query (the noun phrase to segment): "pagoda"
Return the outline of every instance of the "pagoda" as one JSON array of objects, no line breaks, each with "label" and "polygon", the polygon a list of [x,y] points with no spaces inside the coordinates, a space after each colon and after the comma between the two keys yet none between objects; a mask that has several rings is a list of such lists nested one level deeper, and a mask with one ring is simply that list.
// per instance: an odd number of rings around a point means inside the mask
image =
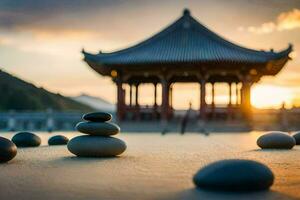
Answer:
[{"label": "pagoda", "polygon": [[[213,119],[218,113],[222,113],[229,117],[236,117],[240,116],[245,119],[251,117],[251,105],[250,98],[252,85],[260,80],[262,76],[275,76],[284,66],[290,58],[289,55],[292,51],[292,44],[280,52],[257,50],[242,47],[226,40],[204,26],[191,16],[190,11],[185,9],[182,16],[169,26],[153,36],[135,45],[125,49],[108,53],[100,52],[96,54],[89,53],[83,50],[84,60],[92,69],[103,76],[107,76],[111,77],[117,87],[117,116],[119,120],[129,120],[144,119],[144,115],[151,115],[146,119],[160,119],[164,121],[171,119],[174,114],[172,106],[172,84],[179,82],[190,82],[199,83],[200,97],[199,118],[204,120]],[[228,83],[229,91],[229,102],[226,108],[219,108],[215,103],[215,83]],[[144,83],[153,84],[154,94],[154,102],[153,106],[139,106],[139,86]],[[161,105],[157,105],[157,85],[161,83],[162,93],[162,101]],[[207,105],[206,98],[206,85],[211,83],[211,103]],[[126,95],[129,95],[129,103],[126,104],[125,99]],[[125,84],[129,85],[129,92],[124,89]],[[232,102],[232,95],[236,95],[236,102]],[[135,102],[133,102],[133,95],[135,95]],[[133,93],[133,87],[135,87],[134,94]]]}]

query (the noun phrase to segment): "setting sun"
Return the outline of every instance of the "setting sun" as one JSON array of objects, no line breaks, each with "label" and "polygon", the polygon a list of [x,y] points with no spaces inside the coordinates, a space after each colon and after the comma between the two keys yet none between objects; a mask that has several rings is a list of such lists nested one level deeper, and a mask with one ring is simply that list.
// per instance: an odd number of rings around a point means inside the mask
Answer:
[{"label": "setting sun", "polygon": [[287,107],[291,107],[293,98],[292,93],[288,88],[284,87],[277,86],[271,85],[256,85],[252,88],[251,95],[251,101],[252,105],[256,108],[280,108],[284,102]]}]

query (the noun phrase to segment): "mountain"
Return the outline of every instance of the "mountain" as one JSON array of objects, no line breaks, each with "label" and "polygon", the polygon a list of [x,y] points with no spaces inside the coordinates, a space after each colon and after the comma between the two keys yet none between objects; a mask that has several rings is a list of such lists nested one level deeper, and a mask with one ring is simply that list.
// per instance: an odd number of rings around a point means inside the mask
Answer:
[{"label": "mountain", "polygon": [[115,112],[116,108],[115,105],[101,98],[97,97],[90,96],[85,94],[83,94],[81,95],[76,97],[72,97],[72,99],[78,102],[82,103],[91,107],[96,110],[101,111],[111,112]]},{"label": "mountain", "polygon": [[94,110],[92,108],[86,105],[82,104],[67,97],[63,96],[59,94],[52,93],[42,88],[39,88],[32,84],[24,81],[4,71],[0,70],[0,111],[16,110],[17,111],[25,110],[38,111],[42,111],[46,110],[50,108],[57,111],[80,111],[85,112]]}]

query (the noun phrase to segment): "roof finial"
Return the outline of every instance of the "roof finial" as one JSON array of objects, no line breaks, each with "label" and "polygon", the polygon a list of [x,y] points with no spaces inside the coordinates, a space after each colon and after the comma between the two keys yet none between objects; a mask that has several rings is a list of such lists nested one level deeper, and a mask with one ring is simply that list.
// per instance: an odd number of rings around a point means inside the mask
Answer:
[{"label": "roof finial", "polygon": [[184,17],[185,16],[189,16],[190,14],[190,10],[186,8],[185,8],[183,12]]}]

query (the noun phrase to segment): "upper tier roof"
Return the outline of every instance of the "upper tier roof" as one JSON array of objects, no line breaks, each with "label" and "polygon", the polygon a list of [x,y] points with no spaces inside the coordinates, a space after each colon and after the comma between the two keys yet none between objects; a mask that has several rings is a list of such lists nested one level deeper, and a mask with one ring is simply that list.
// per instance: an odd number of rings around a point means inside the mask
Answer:
[{"label": "upper tier roof", "polygon": [[184,10],[183,16],[166,28],[152,37],[134,46],[118,51],[110,53],[106,53],[92,54],[88,53],[83,50],[83,53],[87,62],[91,62],[95,64],[99,64],[103,66],[108,65],[125,65],[148,64],[181,63],[205,63],[209,62],[244,63],[266,63],[270,61],[275,61],[284,58],[288,58],[289,53],[292,51],[292,45],[280,52],[267,51],[259,51],[246,48],[240,46],[232,43],[224,39],[208,29],[193,18],[188,10]]}]

